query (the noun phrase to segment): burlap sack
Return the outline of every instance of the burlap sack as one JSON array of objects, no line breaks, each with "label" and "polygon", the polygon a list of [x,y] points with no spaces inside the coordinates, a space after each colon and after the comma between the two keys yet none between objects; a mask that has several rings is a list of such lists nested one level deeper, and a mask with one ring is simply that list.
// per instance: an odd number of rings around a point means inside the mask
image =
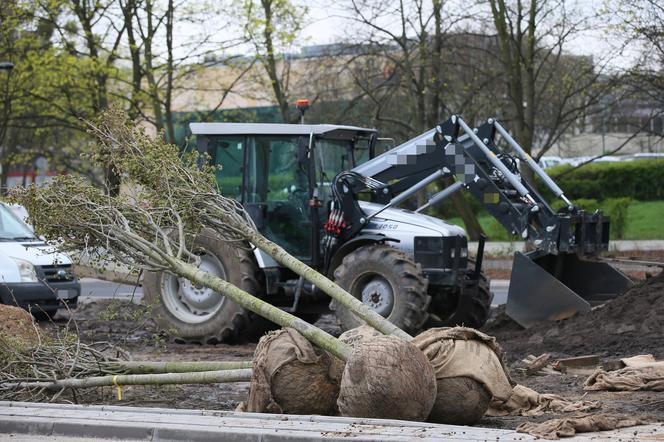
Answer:
[{"label": "burlap sack", "polygon": [[340,379],[337,375],[338,371],[330,368],[337,359],[326,352],[315,347],[297,331],[289,328],[272,332],[260,339],[254,354],[253,370],[248,401],[237,409],[241,411],[279,413],[333,415],[338,414],[336,403],[339,391]]},{"label": "burlap sack", "polygon": [[426,354],[433,366],[437,379],[457,377],[469,377],[484,386],[494,399],[505,401],[512,395],[512,384],[503,361],[503,354],[502,350],[494,338],[471,328],[461,327],[451,328],[433,328],[423,332],[413,339],[412,343],[419,348]]},{"label": "burlap sack", "polygon": [[372,327],[367,325],[363,325],[358,327],[350,329],[341,334],[338,339],[342,342],[349,345],[353,348],[357,343],[379,336],[383,336],[383,334]]},{"label": "burlap sack", "polygon": [[505,416],[510,415],[533,416],[538,416],[548,412],[556,413],[567,412],[584,412],[600,408],[600,401],[570,401],[560,396],[552,394],[540,394],[533,390],[522,385],[517,385],[513,388],[513,392],[508,401],[504,402],[493,401],[486,413],[489,416]]},{"label": "burlap sack", "polygon": [[646,422],[636,419],[631,419],[618,416],[614,416],[600,414],[595,415],[549,420],[541,423],[531,422],[527,422],[518,426],[516,430],[521,433],[527,433],[533,436],[548,439],[558,439],[562,437],[571,437],[579,433],[586,432],[605,431],[634,426],[643,424]]},{"label": "burlap sack", "polygon": [[589,391],[603,390],[612,391],[636,391],[640,390],[659,391],[664,391],[664,366],[658,364],[650,366],[628,367],[620,370],[608,372],[600,369],[594,372],[584,383],[584,390]]},{"label": "burlap sack", "polygon": [[33,347],[39,343],[40,337],[38,327],[35,323],[32,315],[24,309],[14,306],[0,304],[0,317],[2,320],[0,323],[0,345],[4,345],[9,346],[16,350],[21,350],[28,347]]}]

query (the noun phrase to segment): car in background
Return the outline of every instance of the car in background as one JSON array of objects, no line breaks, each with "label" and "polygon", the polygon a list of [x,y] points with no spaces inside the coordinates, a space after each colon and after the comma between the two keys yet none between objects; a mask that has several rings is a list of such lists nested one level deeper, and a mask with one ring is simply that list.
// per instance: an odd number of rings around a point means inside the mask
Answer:
[{"label": "car in background", "polygon": [[627,155],[623,158],[624,161],[645,160],[660,159],[664,159],[664,153],[635,153],[637,154]]},{"label": "car in background", "polygon": [[81,291],[80,283],[72,271],[72,260],[36,237],[33,231],[15,212],[9,205],[0,202],[0,300],[3,304],[19,306],[31,312],[35,318],[41,320],[50,318],[61,308],[75,308]]},{"label": "car in background", "polygon": [[561,157],[555,156],[542,156],[539,160],[539,165],[544,169],[556,166],[563,164],[565,164],[565,162]]}]

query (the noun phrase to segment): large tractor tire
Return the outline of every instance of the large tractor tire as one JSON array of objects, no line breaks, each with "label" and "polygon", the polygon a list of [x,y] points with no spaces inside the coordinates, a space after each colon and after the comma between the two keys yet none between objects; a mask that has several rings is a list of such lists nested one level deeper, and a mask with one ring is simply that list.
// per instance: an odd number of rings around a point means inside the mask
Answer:
[{"label": "large tractor tire", "polygon": [[[161,328],[174,335],[175,341],[208,344],[232,341],[249,332],[249,328],[257,317],[231,300],[208,288],[196,286],[186,279],[164,272],[149,272],[144,276],[143,285],[144,295],[147,305],[152,307],[154,320]],[[206,230],[194,242],[193,250],[201,259],[200,269],[226,280],[245,291],[258,297],[262,297],[262,286],[259,281],[258,268],[248,251],[228,244],[220,240],[212,231]]]},{"label": "large tractor tire", "polygon": [[[347,255],[334,273],[335,282],[393,323],[408,333],[415,334],[420,331],[428,316],[427,310],[430,299],[427,293],[428,280],[422,274],[421,267],[403,252],[384,244],[376,244],[362,247]],[[334,311],[343,330],[347,330],[364,324],[347,309],[333,301],[331,306]]]}]

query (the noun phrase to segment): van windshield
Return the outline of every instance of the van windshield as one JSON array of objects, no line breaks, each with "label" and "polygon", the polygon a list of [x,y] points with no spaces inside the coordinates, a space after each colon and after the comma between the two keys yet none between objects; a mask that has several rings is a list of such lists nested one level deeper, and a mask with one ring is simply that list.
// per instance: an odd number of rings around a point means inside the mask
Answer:
[{"label": "van windshield", "polygon": [[0,241],[9,241],[28,240],[35,239],[35,235],[26,224],[17,217],[14,214],[6,205],[0,203]]}]

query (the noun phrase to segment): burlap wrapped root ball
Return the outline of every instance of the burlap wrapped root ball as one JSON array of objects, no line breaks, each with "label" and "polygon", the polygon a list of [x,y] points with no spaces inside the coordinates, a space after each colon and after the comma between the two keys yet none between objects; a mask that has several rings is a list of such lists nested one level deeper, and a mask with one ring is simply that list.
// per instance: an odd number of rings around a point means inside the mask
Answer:
[{"label": "burlap wrapped root ball", "polygon": [[418,348],[399,338],[392,336],[374,336],[369,339],[359,340],[355,343],[352,355],[346,363],[341,382],[340,394],[337,402],[341,416],[410,420],[423,421],[429,415],[436,396],[436,383],[433,369],[427,358]]},{"label": "burlap wrapped root ball", "polygon": [[24,309],[14,306],[0,304],[0,317],[3,319],[0,323],[0,343],[4,346],[8,346],[16,350],[21,351],[27,348],[37,346],[40,340],[40,333],[32,315]]},{"label": "burlap wrapped root ball", "polygon": [[367,325],[361,325],[361,326],[347,330],[340,335],[338,339],[345,344],[355,347],[359,343],[379,336],[383,336],[383,334],[372,327]]},{"label": "burlap wrapped root ball", "polygon": [[339,371],[331,367],[343,364],[332,355],[314,346],[296,330],[287,328],[269,333],[261,338],[255,350],[253,361],[253,371],[248,402],[239,409],[244,411],[297,414],[338,415],[336,404],[340,381]]},{"label": "burlap wrapped root ball", "polygon": [[508,400],[512,391],[512,386],[502,359],[502,352],[494,338],[473,329],[462,327],[434,328],[421,333],[412,341],[430,360],[435,371],[437,390],[437,396],[428,420],[437,423],[463,425],[472,425],[484,416],[493,398],[499,401]]}]

